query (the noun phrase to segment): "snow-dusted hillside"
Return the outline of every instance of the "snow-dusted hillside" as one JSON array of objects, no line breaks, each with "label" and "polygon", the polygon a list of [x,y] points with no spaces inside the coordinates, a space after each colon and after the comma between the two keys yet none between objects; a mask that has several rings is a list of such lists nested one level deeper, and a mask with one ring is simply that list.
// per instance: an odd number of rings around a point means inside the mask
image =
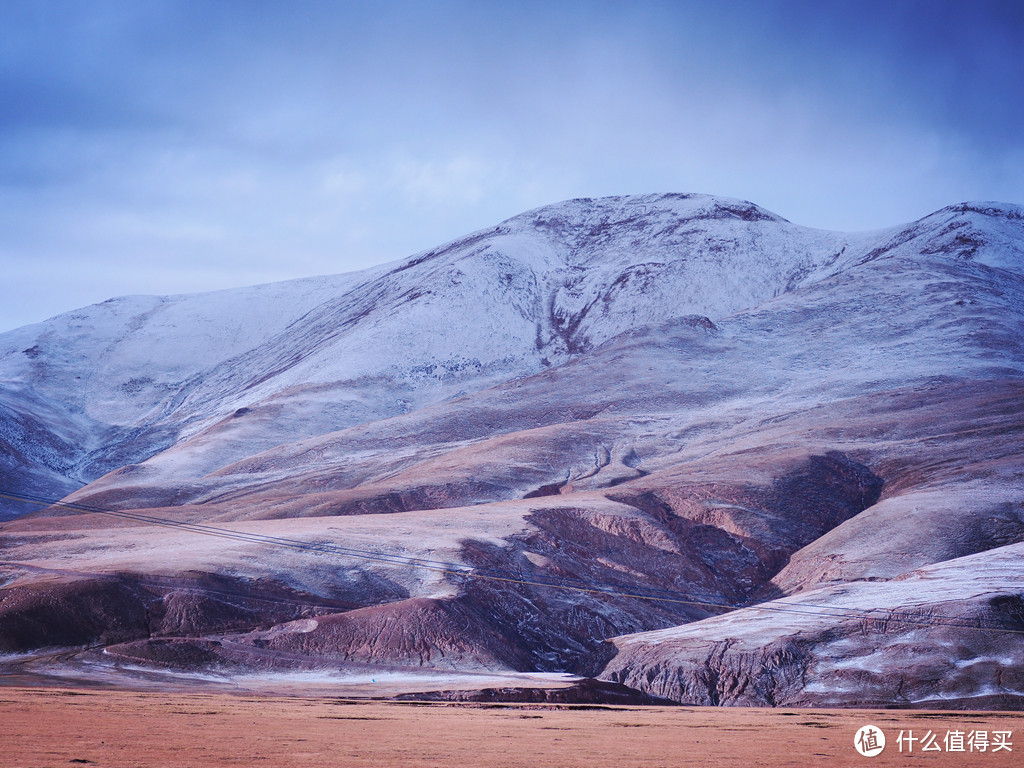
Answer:
[{"label": "snow-dusted hillside", "polygon": [[[59,489],[147,459],[234,413],[240,418],[220,428],[216,447],[207,440],[188,457],[189,473],[203,475],[259,449],[393,415],[558,364],[621,333],[687,315],[721,317],[762,302],[824,274],[867,252],[875,236],[851,237],[798,228],[748,203],[707,197],[672,195],[573,201],[533,211],[399,263],[359,273],[187,296],[118,298],[0,336],[0,382],[9,425],[21,414],[39,413],[41,401],[56,414],[50,419],[65,447],[62,455],[43,462]],[[8,427],[12,450],[31,450],[30,442]]]},{"label": "snow-dusted hillside", "polygon": [[[0,336],[0,479],[5,490],[99,506],[230,528],[242,539],[221,540],[58,509],[4,524],[7,634],[0,632],[0,652],[97,641],[123,662],[181,665],[346,664],[594,673],[677,700],[751,703],[886,702],[877,679],[861,674],[872,695],[852,689],[842,663],[822,661],[838,647],[863,657],[869,645],[835,642],[835,617],[808,615],[795,624],[784,612],[756,614],[772,626],[721,657],[709,678],[706,655],[733,647],[730,619],[713,619],[714,606],[841,598],[845,584],[871,584],[850,593],[897,612],[905,580],[943,574],[942,612],[1012,623],[1013,611],[989,609],[979,599],[1015,606],[1016,586],[971,582],[972,557],[992,552],[1004,574],[1014,569],[1002,550],[1024,540],[1024,489],[1019,440],[1024,424],[1024,209],[996,203],[953,205],[911,224],[873,233],[841,234],[801,228],[748,203],[694,194],[574,200],[532,211],[438,248],[365,272],[192,296],[115,299]],[[452,563],[445,572],[351,554],[279,550],[265,536]],[[970,667],[948,694],[965,700],[991,689],[998,671],[987,661]],[[76,629],[60,627],[41,575],[58,572],[64,604],[91,618]],[[801,686],[749,668],[779,648],[810,682]],[[876,641],[895,655],[871,669],[897,670],[911,626],[889,622]],[[537,585],[552,576],[621,587],[626,596],[560,592]],[[934,630],[965,653],[990,656],[989,644],[967,642],[963,623]],[[944,668],[941,644],[913,673]],[[714,688],[728,679],[750,687],[743,696]],[[814,688],[839,679],[845,688],[830,698]],[[500,582],[477,581],[462,572],[506,574]],[[1006,658],[1024,651],[1011,631]],[[678,595],[659,603],[636,592]],[[902,690],[934,694],[911,680]],[[272,609],[257,596],[275,589]]]}]

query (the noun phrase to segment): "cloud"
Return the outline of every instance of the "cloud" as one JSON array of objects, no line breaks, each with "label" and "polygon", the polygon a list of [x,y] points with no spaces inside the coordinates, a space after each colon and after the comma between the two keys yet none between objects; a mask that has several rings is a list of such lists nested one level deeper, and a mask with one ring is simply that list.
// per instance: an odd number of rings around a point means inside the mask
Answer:
[{"label": "cloud", "polygon": [[49,2],[0,5],[0,21],[8,31],[0,48],[0,266],[13,298],[0,314],[0,328],[119,293],[198,290],[356,268],[416,252],[536,206],[575,196],[670,191],[707,192],[751,199],[798,223],[842,230],[892,225],[965,198],[1024,200],[1024,169],[1022,11],[1013,3],[743,1],[715,5],[685,2],[530,2],[503,6],[463,2],[154,2]]}]

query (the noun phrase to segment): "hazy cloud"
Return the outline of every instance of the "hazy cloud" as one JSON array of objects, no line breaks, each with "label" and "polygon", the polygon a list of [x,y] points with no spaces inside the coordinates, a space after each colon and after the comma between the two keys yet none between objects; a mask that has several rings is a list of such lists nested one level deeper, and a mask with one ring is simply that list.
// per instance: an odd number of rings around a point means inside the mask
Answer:
[{"label": "hazy cloud", "polygon": [[694,190],[750,199],[800,224],[837,229],[869,229],[899,223],[963,199],[1024,200],[1023,9],[1018,2],[812,2],[801,1],[528,3],[502,6],[463,2],[45,2],[0,4],[0,263],[5,289],[0,328],[18,325],[118,293],[191,291],[353,269],[412,253],[536,206],[575,196]]}]

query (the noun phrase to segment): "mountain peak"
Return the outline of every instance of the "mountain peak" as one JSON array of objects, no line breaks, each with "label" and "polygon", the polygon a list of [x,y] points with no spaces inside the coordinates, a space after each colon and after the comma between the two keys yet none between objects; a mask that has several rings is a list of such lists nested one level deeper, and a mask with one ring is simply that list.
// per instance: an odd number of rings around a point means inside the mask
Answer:
[{"label": "mountain peak", "polygon": [[860,259],[862,264],[882,257],[925,258],[951,258],[1024,274],[1024,207],[1008,203],[986,202],[966,202],[945,207],[914,222],[887,231],[879,242]]},{"label": "mountain peak", "polygon": [[[0,336],[0,485],[9,497],[70,495],[67,507],[0,525],[0,653],[21,653],[62,646],[60,673],[125,675],[129,666],[196,671],[349,668],[390,670],[464,668],[558,672],[586,670],[686,703],[903,705],[940,699],[972,701],[996,689],[1024,697],[1019,671],[1023,523],[1019,435],[1024,431],[1024,279],[1016,272],[1024,239],[1018,208],[966,203],[884,232],[843,234],[798,227],[748,203],[700,195],[647,195],[575,200],[537,209],[400,262],[353,274],[207,294],[108,302]],[[38,674],[48,657],[6,657]]]},{"label": "mountain peak", "polygon": [[[273,444],[419,408],[452,395],[558,366],[618,336],[697,315],[719,325],[722,320],[882,257],[955,258],[1020,271],[1022,242],[1020,206],[964,202],[908,225],[882,233],[842,234],[800,227],[745,201],[699,194],[651,194],[577,199],[541,207],[392,265],[355,273],[204,294],[112,300],[0,336],[0,377],[13,384],[0,395],[0,405],[19,415],[23,409],[67,411],[60,443],[79,447],[73,456],[45,459],[63,489],[72,479],[91,480],[106,470],[145,459],[245,408],[256,414],[301,392],[310,392],[310,422],[281,421],[261,439]],[[349,393],[319,410],[312,403]],[[18,441],[17,450],[33,453],[32,441]],[[371,394],[384,381],[389,395]]]},{"label": "mountain peak", "polygon": [[685,222],[740,219],[747,222],[760,221],[786,222],[786,220],[747,201],[696,193],[665,193],[572,199],[534,209],[506,220],[501,226],[525,226],[547,228],[554,230],[583,230],[637,224],[646,220]]}]

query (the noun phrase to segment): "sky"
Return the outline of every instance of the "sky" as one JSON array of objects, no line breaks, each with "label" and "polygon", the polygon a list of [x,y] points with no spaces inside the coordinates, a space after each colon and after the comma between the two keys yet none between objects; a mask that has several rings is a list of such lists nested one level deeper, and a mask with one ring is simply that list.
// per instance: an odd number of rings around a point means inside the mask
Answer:
[{"label": "sky", "polygon": [[359,269],[424,250],[536,207],[571,198],[658,192],[700,192],[750,200],[800,225],[846,231],[888,228],[964,200],[1024,201],[1024,2],[972,0],[769,0],[520,2],[177,0],[0,0],[0,332],[117,295],[194,292]]}]

